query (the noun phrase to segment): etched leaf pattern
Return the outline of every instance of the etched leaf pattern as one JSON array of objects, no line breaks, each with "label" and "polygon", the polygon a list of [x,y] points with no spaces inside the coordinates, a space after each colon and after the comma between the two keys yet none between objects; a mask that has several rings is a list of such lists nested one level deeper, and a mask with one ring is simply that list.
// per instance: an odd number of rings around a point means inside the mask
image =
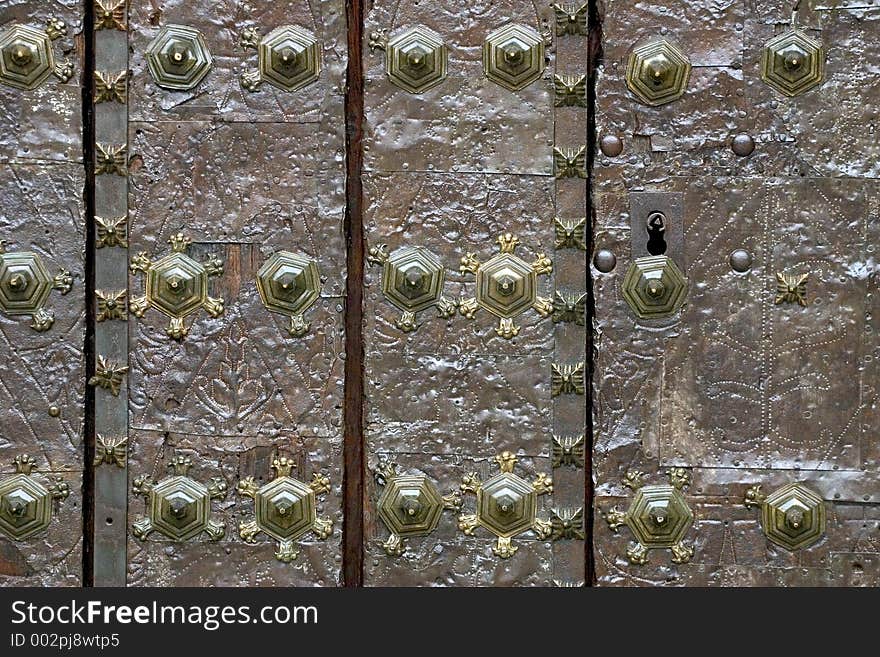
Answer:
[{"label": "etched leaf pattern", "polygon": [[226,340],[216,348],[223,353],[214,371],[196,376],[193,388],[195,396],[207,410],[222,420],[234,423],[244,421],[265,407],[273,393],[272,384],[257,372],[253,372],[252,367],[245,357],[246,350],[252,346],[246,335],[234,324],[230,329]]}]

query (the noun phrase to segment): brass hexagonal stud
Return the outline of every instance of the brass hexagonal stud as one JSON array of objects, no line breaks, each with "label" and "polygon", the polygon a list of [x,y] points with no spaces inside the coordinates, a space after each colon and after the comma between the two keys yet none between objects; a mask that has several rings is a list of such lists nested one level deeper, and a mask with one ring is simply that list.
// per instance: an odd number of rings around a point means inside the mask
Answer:
[{"label": "brass hexagonal stud", "polygon": [[614,533],[623,525],[629,527],[635,540],[626,550],[627,560],[636,565],[647,564],[649,551],[653,549],[671,549],[673,563],[685,563],[692,558],[694,551],[684,540],[693,523],[693,513],[681,492],[689,483],[689,474],[683,468],[672,468],[668,473],[670,484],[644,485],[641,472],[628,471],[623,485],[634,490],[635,494],[625,513],[613,508],[604,515]]},{"label": "brass hexagonal stud", "polygon": [[651,106],[659,106],[676,100],[684,94],[690,77],[691,64],[686,54],[677,44],[666,38],[653,38],[635,46],[629,56],[626,71],[626,83],[629,90],[644,104]]},{"label": "brass hexagonal stud", "polygon": [[48,35],[26,25],[13,25],[0,35],[0,81],[10,86],[25,90],[32,90],[44,82],[52,73],[55,66],[54,57]]},{"label": "brass hexagonal stud", "polygon": [[177,454],[170,464],[173,474],[155,483],[147,476],[138,476],[133,483],[133,493],[145,497],[148,513],[134,522],[132,528],[135,537],[144,541],[152,532],[157,532],[168,538],[180,542],[190,540],[204,533],[212,540],[217,541],[225,535],[225,524],[211,519],[211,501],[225,499],[228,487],[225,480],[219,477],[212,480],[206,485],[188,476],[192,464],[191,459]]},{"label": "brass hexagonal stud", "polygon": [[392,83],[404,90],[414,94],[419,94],[440,84],[447,76],[448,51],[440,35],[425,26],[416,26],[405,30],[388,41],[385,48],[386,72]]},{"label": "brass hexagonal stud", "polygon": [[683,539],[693,522],[693,514],[679,490],[670,485],[655,485],[643,487],[637,491],[627,514],[627,523],[639,543],[649,548],[671,548]]},{"label": "brass hexagonal stud", "polygon": [[766,537],[774,543],[790,551],[806,548],[820,540],[825,533],[826,519],[825,505],[821,496],[802,483],[790,483],[765,496],[761,493],[761,485],[751,486],[746,493],[744,503],[746,507],[761,506],[761,524]]},{"label": "brass hexagonal stud", "polygon": [[53,288],[66,295],[70,290],[72,285],[71,273],[62,269],[55,277],[51,276],[42,259],[38,254],[31,252],[5,252],[4,244],[0,241],[0,311],[12,316],[32,316],[31,328],[39,332],[48,331],[54,323],[54,314],[44,307]]},{"label": "brass hexagonal stud", "polygon": [[370,249],[367,259],[369,263],[383,266],[382,291],[387,300],[403,313],[394,325],[405,333],[417,329],[416,313],[435,307],[440,317],[448,318],[453,316],[457,310],[455,302],[442,294],[445,280],[445,269],[437,256],[424,247],[403,246],[389,254],[384,244]]},{"label": "brass hexagonal stud", "polygon": [[292,92],[310,85],[319,78],[321,69],[321,46],[314,34],[305,28],[295,25],[284,25],[273,30],[264,37],[260,36],[258,30],[251,28],[242,33],[240,43],[245,47],[256,49],[258,53],[258,69],[242,73],[241,80],[242,88],[255,93],[264,82],[284,92]]},{"label": "brass hexagonal stud", "polygon": [[67,34],[65,22],[55,19],[49,19],[46,28],[42,31],[26,25],[14,24],[0,33],[0,83],[24,90],[33,90],[53,75],[63,82],[67,82],[73,75],[73,64],[64,60],[57,60],[53,52],[51,42]]},{"label": "brass hexagonal stud", "polygon": [[551,300],[538,295],[538,276],[552,272],[552,262],[542,253],[538,253],[536,259],[530,264],[514,254],[520,239],[509,233],[496,238],[501,252],[484,263],[480,262],[473,253],[467,253],[462,259],[460,269],[461,273],[473,273],[477,280],[475,297],[463,300],[460,304],[461,313],[471,320],[480,308],[500,319],[496,334],[505,339],[512,339],[520,330],[513,320],[532,307],[542,318],[552,314],[553,304]]},{"label": "brass hexagonal stud", "polygon": [[223,274],[223,263],[215,257],[210,257],[203,262],[198,262],[185,253],[192,241],[179,232],[168,240],[173,249],[171,253],[153,262],[144,251],[133,257],[130,267],[132,273],[141,273],[146,276],[145,295],[131,298],[129,305],[132,312],[136,317],[142,318],[148,308],[153,308],[171,319],[165,334],[176,340],[181,340],[189,333],[184,319],[199,309],[203,309],[213,318],[219,317],[224,311],[224,299],[208,296],[208,279]]},{"label": "brass hexagonal stud", "polygon": [[501,86],[512,91],[519,91],[540,78],[545,68],[545,45],[542,36],[532,27],[519,24],[509,24],[490,33],[484,42],[483,49],[483,67],[485,75],[492,81]]},{"label": "brass hexagonal stud", "polygon": [[461,499],[457,493],[442,497],[432,482],[422,473],[403,474],[398,472],[396,464],[384,461],[376,472],[376,481],[384,488],[377,505],[379,515],[391,535],[382,545],[388,556],[400,556],[406,550],[405,539],[427,535],[437,529],[443,509],[461,509]]},{"label": "brass hexagonal stud", "polygon": [[488,530],[498,536],[508,538],[529,530],[531,527],[537,511],[537,496],[531,484],[514,474],[502,472],[485,481],[477,493],[477,515]]},{"label": "brass hexagonal stud", "polygon": [[146,56],[148,66],[155,83],[165,89],[177,91],[191,90],[200,84],[212,67],[213,60],[203,36],[198,30],[182,25],[170,24],[163,27],[147,47]]},{"label": "brass hexagonal stud", "polygon": [[512,545],[512,538],[531,529],[540,540],[548,539],[553,532],[551,521],[537,518],[537,497],[552,492],[553,487],[547,475],[541,474],[531,483],[513,473],[517,459],[511,452],[505,452],[494,458],[501,471],[483,483],[476,473],[469,473],[463,479],[460,487],[462,492],[475,494],[476,498],[476,513],[459,515],[459,528],[467,535],[472,535],[479,526],[497,536],[497,543],[493,550],[494,554],[501,558],[509,558],[519,549]]},{"label": "brass hexagonal stud", "polygon": [[670,317],[681,308],[687,293],[687,280],[673,260],[665,255],[638,258],[632,262],[622,283],[622,295],[633,311],[640,319],[657,319]]},{"label": "brass hexagonal stud", "polygon": [[56,480],[46,486],[31,475],[37,462],[27,455],[20,455],[14,459],[15,474],[0,480],[0,533],[12,540],[25,540],[47,529],[53,517],[53,502],[66,499],[69,494],[69,488],[66,483]]},{"label": "brass hexagonal stud", "polygon": [[761,76],[763,81],[784,95],[791,97],[799,95],[821,84],[825,77],[825,52],[821,43],[797,28],[793,28],[765,42],[762,53]]},{"label": "brass hexagonal stud", "polygon": [[311,531],[321,540],[326,540],[332,533],[332,520],[317,516],[317,495],[330,491],[330,480],[325,476],[315,472],[311,482],[307,484],[291,477],[290,473],[294,466],[293,462],[284,456],[273,460],[272,467],[276,474],[274,479],[261,487],[257,485],[253,477],[244,478],[238,485],[239,494],[254,500],[254,520],[241,522],[239,528],[240,537],[247,543],[256,543],[256,536],[262,532],[279,543],[274,557],[284,563],[289,563],[297,558],[299,552],[295,542]]},{"label": "brass hexagonal stud", "polygon": [[294,337],[301,337],[309,331],[310,323],[305,320],[304,313],[313,306],[320,296],[321,284],[317,263],[314,259],[286,251],[279,251],[272,255],[259,270],[257,276],[257,288],[264,306],[270,311],[290,317],[289,334]]}]

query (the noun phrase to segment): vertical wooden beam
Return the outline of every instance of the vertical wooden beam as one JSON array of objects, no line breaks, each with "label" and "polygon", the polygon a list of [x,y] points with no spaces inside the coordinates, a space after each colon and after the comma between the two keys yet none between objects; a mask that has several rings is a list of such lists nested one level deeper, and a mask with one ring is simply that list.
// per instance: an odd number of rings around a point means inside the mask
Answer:
[{"label": "vertical wooden beam", "polygon": [[346,0],[348,35],[348,67],[345,103],[347,172],[347,201],[345,219],[345,231],[347,238],[346,328],[346,346],[344,421],[344,503],[343,539],[344,545],[343,580],[345,587],[361,587],[363,582],[364,488],[363,381],[363,362],[364,358],[362,313],[363,301],[365,245],[362,200],[362,149],[364,110],[362,50],[363,12],[362,0]]}]

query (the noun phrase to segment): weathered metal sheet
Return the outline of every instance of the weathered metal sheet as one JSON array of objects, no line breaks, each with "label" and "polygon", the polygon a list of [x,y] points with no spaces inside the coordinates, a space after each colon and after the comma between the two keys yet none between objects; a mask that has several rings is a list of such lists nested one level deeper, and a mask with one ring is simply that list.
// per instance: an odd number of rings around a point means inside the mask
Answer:
[{"label": "weathered metal sheet", "polygon": [[[508,262],[510,277],[535,278],[537,301],[561,291],[574,298],[573,316],[584,289],[585,252],[576,247],[556,250],[555,217],[576,225],[585,218],[586,180],[577,176],[555,178],[554,148],[578,150],[586,141],[586,106],[576,104],[554,108],[554,74],[573,76],[586,73],[586,34],[554,35],[555,14],[549,6],[538,10],[529,2],[501,2],[476,8],[461,2],[444,3],[428,12],[413,5],[378,2],[367,12],[363,58],[365,70],[365,225],[370,254],[377,266],[367,270],[364,313],[367,472],[365,510],[365,585],[515,586],[581,583],[584,578],[584,543],[570,531],[542,530],[540,522],[520,536],[521,524],[510,523],[510,556],[497,523],[466,494],[461,511],[444,511],[432,533],[407,538],[404,552],[398,556],[377,508],[384,492],[383,462],[397,463],[399,472],[425,476],[442,496],[460,489],[491,497],[499,465],[511,463],[504,451],[519,457],[512,472],[528,483],[542,473],[553,479],[553,494],[535,496],[534,516],[539,522],[583,508],[584,470],[572,464],[553,468],[553,435],[575,437],[585,433],[585,397],[575,393],[554,396],[554,366],[575,368],[584,361],[585,327],[561,317],[558,323],[525,305],[521,308],[474,282],[482,277],[502,287],[505,281],[495,278],[500,249],[518,260]],[[459,314],[448,316],[443,305],[421,309],[411,319],[401,314],[406,305],[388,293],[389,263],[403,261],[406,247],[427,249],[443,266],[445,277],[438,293],[459,303]],[[438,35],[448,56],[444,78],[414,92],[385,69],[394,49],[414,30]],[[548,64],[536,78],[484,72],[485,40],[509,23],[522,26],[523,41],[546,50]],[[552,261],[552,274],[543,276],[539,253]],[[462,310],[477,311],[472,321],[462,316]],[[519,239],[515,249],[506,234]]]},{"label": "weathered metal sheet", "polygon": [[[4,498],[0,534],[0,586],[78,586],[82,582],[84,357],[85,312],[82,132],[82,111],[79,82],[82,69],[81,2],[15,2],[0,7],[0,33],[4,49],[17,52],[22,78],[5,66],[0,79],[0,122],[4,127],[0,143],[0,238],[4,243],[0,287],[4,301],[0,314],[0,484]],[[23,480],[12,476],[17,469],[34,486],[28,494],[43,502],[25,503],[17,492]],[[52,280],[61,268],[69,272],[70,291],[62,296],[66,283]],[[35,303],[25,314],[11,314],[25,296]],[[27,28],[39,44],[12,36],[12,30]],[[13,467],[13,461],[23,454],[34,460],[32,466]],[[34,87],[27,89],[9,85],[10,78]],[[31,262],[14,261],[23,252]],[[54,69],[68,81],[62,81],[52,74]],[[35,284],[48,293],[48,297],[36,291]]]},{"label": "weathered metal sheet", "polygon": [[[128,280],[130,297],[135,300],[128,326],[129,372],[127,376],[129,460],[126,580],[129,585],[242,586],[337,585],[341,566],[342,390],[344,344],[342,305],[345,285],[345,243],[342,231],[345,194],[343,91],[346,62],[344,4],[339,2],[244,5],[237,2],[176,2],[165,2],[159,11],[152,2],[130,2],[128,20],[131,77],[128,110],[129,191],[128,206],[130,254],[141,274]],[[295,532],[299,557],[285,564],[276,538],[263,532],[252,539],[244,526],[255,508],[246,481],[269,482],[275,457],[289,457],[295,466],[290,476],[308,484],[314,472],[330,478],[330,491],[316,495],[316,515],[334,522],[326,541]],[[210,521],[196,537],[187,529],[169,529],[160,521],[143,541],[134,535],[132,525],[148,515],[138,478],[146,474],[154,484],[171,474],[177,457],[190,458],[189,476],[204,487],[218,477],[228,489],[210,500]],[[283,25],[298,26],[313,35],[321,54],[318,78],[288,93],[267,81],[260,84],[239,77],[258,68],[259,55],[241,42],[257,44]],[[274,252],[287,251],[316,260],[320,298],[303,313],[310,330],[291,335],[291,319],[265,306],[257,288],[258,274]],[[168,80],[179,80],[172,66],[167,80],[149,68],[150,53],[174,55],[162,45],[161,29],[176,24],[199,31],[211,65],[191,89],[170,90]],[[200,310],[176,304],[187,335],[169,329],[168,303],[178,303],[148,284],[154,275],[174,288],[174,271],[163,258],[174,249],[208,274],[207,297],[223,301],[222,307],[199,295]],[[185,247],[167,241],[181,232],[194,242]],[[150,262],[135,256],[144,251]]]},{"label": "weathered metal sheet", "polygon": [[[617,267],[606,273],[594,268],[596,353],[594,422],[595,552],[599,585],[840,585],[877,583],[880,573],[869,533],[876,524],[876,458],[877,346],[872,317],[876,303],[875,257],[877,200],[871,115],[875,102],[869,53],[876,40],[876,12],[835,4],[835,11],[814,11],[803,3],[796,24],[828,52],[823,82],[790,98],[761,80],[762,48],[790,28],[790,4],[770,3],[757,14],[744,3],[605,3],[602,14],[603,56],[597,75],[597,140],[614,135],[624,142],[621,154],[599,152],[594,174],[595,247],[617,255]],[[623,276],[638,252],[635,228],[646,222],[633,198],[646,191],[682,196],[681,255],[689,287],[684,307],[670,325],[648,326],[636,318],[620,295]],[[644,565],[638,550],[625,553],[637,530],[619,524],[635,495],[630,489],[663,483],[664,473],[679,468],[691,479],[683,495],[694,516],[684,540],[694,553],[651,550]],[[653,109],[638,102],[625,87],[624,70],[629,51],[641,39],[661,34],[679,43],[695,67],[681,99]],[[800,482],[824,500],[825,522],[821,537],[789,550],[768,528],[759,500],[793,482]],[[809,496],[779,518],[794,536],[807,535],[815,518]],[[744,138],[732,149],[736,135],[750,135],[754,152]]]}]

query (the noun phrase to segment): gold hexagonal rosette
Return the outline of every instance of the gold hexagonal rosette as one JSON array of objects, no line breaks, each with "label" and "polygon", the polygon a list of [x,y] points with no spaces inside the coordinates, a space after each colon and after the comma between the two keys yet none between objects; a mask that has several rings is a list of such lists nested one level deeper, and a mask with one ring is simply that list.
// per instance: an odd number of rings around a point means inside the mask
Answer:
[{"label": "gold hexagonal rosette", "polygon": [[673,468],[668,473],[670,484],[644,485],[642,472],[628,471],[623,485],[633,490],[635,494],[626,512],[621,512],[615,507],[604,515],[609,527],[616,533],[623,524],[629,527],[635,540],[626,550],[626,557],[634,566],[647,564],[650,549],[670,549],[672,563],[686,563],[693,557],[694,548],[683,541],[693,523],[693,513],[681,492],[689,483],[689,475],[685,469]]},{"label": "gold hexagonal rosette", "polygon": [[438,527],[443,510],[461,510],[461,498],[457,492],[442,496],[431,481],[422,473],[400,473],[396,464],[389,462],[381,462],[375,473],[376,482],[384,489],[377,503],[378,513],[390,534],[389,538],[381,545],[388,556],[401,556],[406,550],[405,539],[426,536]]},{"label": "gold hexagonal rosette", "polygon": [[32,320],[30,326],[34,331],[43,332],[49,330],[55,322],[54,313],[45,307],[52,290],[56,290],[65,296],[72,288],[72,278],[69,271],[62,269],[52,278],[40,255],[33,252],[5,252],[5,242],[0,241],[0,311],[11,316],[30,316]]},{"label": "gold hexagonal rosette", "polygon": [[317,515],[317,496],[330,490],[330,478],[315,472],[311,482],[307,484],[289,476],[295,464],[286,457],[274,458],[271,468],[275,471],[275,478],[263,486],[258,486],[253,477],[244,478],[238,485],[238,495],[251,498],[254,503],[254,520],[240,522],[239,534],[245,542],[255,544],[257,534],[263,533],[279,543],[274,556],[281,562],[290,563],[298,557],[299,551],[295,542],[311,531],[319,540],[325,540],[331,536],[334,524],[330,518],[322,518]]},{"label": "gold hexagonal rosette", "polygon": [[761,75],[763,81],[784,95],[791,97],[799,95],[821,84],[825,77],[825,52],[822,44],[795,26],[791,29],[767,41],[762,50]]},{"label": "gold hexagonal rosette", "polygon": [[539,540],[550,538],[553,533],[552,522],[537,518],[538,496],[551,493],[553,489],[550,479],[543,473],[539,474],[534,481],[530,482],[513,473],[517,460],[511,452],[504,452],[494,458],[501,471],[482,483],[476,472],[465,475],[460,486],[462,492],[475,494],[476,498],[476,513],[459,515],[459,529],[467,535],[474,535],[476,529],[482,527],[497,537],[497,544],[492,548],[495,555],[504,559],[512,557],[518,548],[512,544],[512,538],[527,531],[533,531]]},{"label": "gold hexagonal rosette", "polygon": [[389,254],[385,244],[370,248],[367,258],[369,263],[382,266],[382,290],[386,299],[403,314],[395,322],[395,326],[403,332],[410,332],[418,328],[416,313],[435,307],[439,317],[448,318],[454,316],[457,307],[455,301],[443,295],[443,290],[445,279],[445,269],[436,255],[424,247],[403,246]]},{"label": "gold hexagonal rosette", "polygon": [[286,251],[279,251],[274,254],[262,265],[257,275],[257,288],[264,306],[271,312],[291,317],[288,332],[292,337],[301,337],[310,331],[310,323],[305,320],[304,314],[320,297],[321,283],[316,261],[311,258]]},{"label": "gold hexagonal rosette", "polygon": [[173,339],[182,340],[189,332],[184,319],[202,308],[213,318],[219,317],[224,311],[224,299],[208,296],[208,279],[223,274],[223,263],[214,256],[203,262],[198,262],[185,253],[192,241],[181,233],[177,233],[169,239],[173,252],[153,262],[144,251],[134,257],[130,266],[131,274],[142,273],[146,276],[145,295],[131,298],[130,309],[136,317],[142,318],[148,308],[152,308],[171,318],[166,334]]},{"label": "gold hexagonal rosette", "polygon": [[255,93],[264,82],[281,91],[292,92],[303,88],[315,82],[319,77],[321,69],[321,45],[312,32],[298,25],[284,25],[273,30],[262,38],[256,28],[249,28],[242,33],[240,43],[243,47],[255,49],[258,53],[258,69],[243,73],[240,79],[243,88]]},{"label": "gold hexagonal rosette", "polygon": [[673,260],[665,255],[638,258],[632,262],[625,276],[621,287],[623,296],[635,314],[642,319],[655,319],[668,318],[678,311],[684,302],[687,291],[687,280]]},{"label": "gold hexagonal rosette", "polygon": [[54,480],[47,484],[42,483],[31,475],[36,467],[36,462],[31,456],[19,455],[13,461],[15,471],[13,475],[0,479],[0,533],[12,540],[22,541],[32,537],[48,528],[52,520],[54,503],[65,500],[69,494],[69,487],[62,480]]},{"label": "gold hexagonal rosette", "polygon": [[448,50],[441,36],[429,28],[419,25],[407,29],[390,39],[385,46],[385,57],[386,73],[393,84],[404,90],[414,94],[422,93],[440,84],[447,77]]},{"label": "gold hexagonal rosette", "polygon": [[690,77],[691,65],[687,56],[677,44],[666,38],[653,38],[634,47],[628,59],[626,71],[626,83],[629,90],[642,103],[651,106],[659,106],[676,100],[684,94]]},{"label": "gold hexagonal rosette", "polygon": [[177,542],[194,539],[204,532],[211,541],[220,540],[225,534],[226,524],[211,519],[211,501],[225,499],[228,488],[226,481],[221,477],[215,477],[206,485],[188,476],[193,461],[187,457],[177,454],[168,466],[174,474],[154,483],[148,475],[138,476],[133,483],[133,492],[146,499],[147,515],[137,519],[132,526],[133,535],[144,542],[154,531]]},{"label": "gold hexagonal rosette", "polygon": [[550,316],[554,308],[550,299],[538,295],[538,275],[549,275],[552,271],[552,262],[542,253],[537,253],[534,261],[529,263],[514,254],[520,240],[509,232],[496,238],[501,252],[484,263],[480,262],[473,253],[468,253],[462,258],[460,269],[461,273],[473,273],[476,277],[476,292],[475,297],[462,300],[459,307],[462,315],[473,320],[477,311],[482,308],[499,319],[499,324],[495,331],[497,335],[505,339],[510,339],[518,335],[520,329],[513,320],[531,308],[542,317]]},{"label": "gold hexagonal rosette", "polygon": [[826,514],[824,502],[821,496],[804,484],[800,483],[790,483],[765,496],[761,491],[761,485],[750,486],[745,495],[744,504],[747,508],[758,506],[761,510],[761,523],[765,536],[774,543],[790,551],[794,551],[808,547],[820,540],[825,533],[826,521]]},{"label": "gold hexagonal rosette", "polygon": [[187,91],[193,89],[203,81],[213,65],[213,60],[203,36],[197,29],[182,25],[170,24],[162,28],[146,49],[146,56],[148,67],[155,83],[162,88],[175,91]]},{"label": "gold hexagonal rosette", "polygon": [[531,26],[511,23],[493,31],[487,36],[483,46],[483,70],[489,80],[511,91],[519,91],[540,78],[546,66],[544,38]]},{"label": "gold hexagonal rosette", "polygon": [[63,60],[57,60],[52,47],[52,41],[67,35],[67,29],[64,22],[56,19],[49,19],[46,28],[42,31],[26,25],[14,24],[4,30],[0,35],[0,83],[23,90],[34,90],[53,75],[62,82],[68,82],[73,74],[73,63]]}]

